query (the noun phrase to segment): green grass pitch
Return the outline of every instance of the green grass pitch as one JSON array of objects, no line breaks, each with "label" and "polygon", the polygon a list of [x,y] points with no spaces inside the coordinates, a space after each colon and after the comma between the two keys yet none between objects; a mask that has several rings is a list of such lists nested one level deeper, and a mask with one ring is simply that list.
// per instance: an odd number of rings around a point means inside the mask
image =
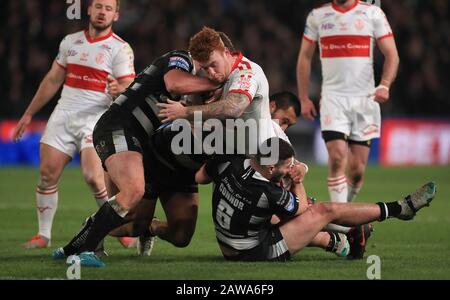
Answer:
[{"label": "green grass pitch", "polygon": [[[366,279],[366,272],[369,265],[366,260],[350,261],[338,258],[321,250],[309,248],[294,256],[290,263],[231,263],[223,260],[215,240],[210,211],[210,187],[201,187],[201,198],[197,230],[191,243],[187,248],[178,249],[164,241],[158,240],[152,256],[144,258],[137,257],[134,250],[122,248],[114,238],[107,238],[106,246],[110,255],[106,260],[107,266],[101,269],[81,269],[81,279],[262,279]],[[381,260],[381,279],[450,279],[450,167],[386,168],[370,166],[367,172],[366,183],[357,201],[374,202],[385,200],[395,200],[411,192],[426,181],[433,180],[438,184],[438,193],[432,205],[419,213],[415,220],[408,222],[390,220],[384,223],[375,223],[374,232],[368,244],[366,255],[378,255]],[[37,222],[35,209],[34,188],[38,173],[37,169],[21,168],[0,169],[0,279],[65,279],[67,267],[63,262],[52,261],[50,257],[51,251],[67,242],[80,227],[82,220],[97,209],[78,168],[67,168],[60,183],[60,202],[53,229],[52,248],[41,250],[23,250],[20,245],[37,232]],[[321,199],[327,199],[326,180],[326,167],[311,167],[305,183],[309,194]],[[163,217],[163,213],[158,208],[157,217]]]}]

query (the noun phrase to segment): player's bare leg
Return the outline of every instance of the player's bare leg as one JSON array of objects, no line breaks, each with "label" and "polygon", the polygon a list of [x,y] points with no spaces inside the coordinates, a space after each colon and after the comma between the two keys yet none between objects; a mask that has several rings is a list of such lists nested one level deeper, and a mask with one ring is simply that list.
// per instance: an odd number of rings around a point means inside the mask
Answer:
[{"label": "player's bare leg", "polygon": [[347,141],[342,140],[333,140],[326,143],[327,150],[329,155],[328,170],[328,176],[327,180],[330,199],[330,201],[335,202],[343,203],[347,202],[347,179],[345,174],[347,165],[348,153],[348,148]]},{"label": "player's bare leg", "polygon": [[[118,240],[124,248],[132,248],[136,246],[136,238],[135,238],[130,235],[122,234],[124,235],[112,235],[118,237]],[[108,173],[109,172],[104,172],[104,180],[106,187],[108,195],[115,195],[119,193],[119,190],[115,184],[111,179]]]},{"label": "player's bare leg", "polygon": [[108,199],[108,195],[107,190],[105,185],[104,174],[100,159],[97,154],[94,148],[86,148],[81,151],[81,167],[83,176],[87,184],[91,190],[93,194],[98,206],[101,207]]},{"label": "player's bare leg", "polygon": [[64,255],[70,255],[82,252],[89,252],[94,251],[98,244],[110,231],[127,223],[133,221],[133,218],[127,214],[138,205],[144,195],[145,187],[144,172],[142,160],[142,155],[137,152],[127,151],[115,154],[108,158],[105,163],[110,177],[120,191],[119,193],[107,201],[97,212],[93,217],[89,218],[86,224],[80,232],[73,238],[71,242],[64,247]]},{"label": "player's bare leg", "polygon": [[289,248],[291,255],[301,250],[305,247],[312,241],[325,225],[331,222],[347,226],[354,226],[369,223],[375,221],[383,221],[389,218],[396,218],[404,220],[409,220],[413,218],[416,212],[425,206],[428,206],[434,197],[436,192],[436,187],[434,183],[428,183],[400,201],[379,203],[375,204],[343,203],[332,203],[326,202],[313,205],[307,211],[281,226],[280,230]]},{"label": "player's bare leg", "polygon": [[28,249],[33,248],[44,248],[50,246],[52,225],[58,204],[58,183],[65,166],[70,162],[71,158],[70,156],[46,144],[40,143],[40,176],[36,191],[36,203],[39,226],[39,230],[37,235],[33,237],[26,243],[23,246]]},{"label": "player's bare leg", "polygon": [[153,218],[156,205],[156,199],[151,200],[147,199],[143,199],[136,208],[131,211],[133,222],[128,223],[121,226],[111,231],[109,235],[123,239],[133,239],[138,250],[138,254],[142,256],[150,256],[155,240],[155,236],[150,230],[151,223]]},{"label": "player's bare leg", "polygon": [[370,149],[369,147],[363,145],[353,144],[349,144],[349,150],[347,170],[348,190],[347,202],[351,202],[355,199],[359,192],[363,184],[364,179],[364,175],[368,161]]},{"label": "player's bare leg", "polygon": [[119,193],[119,190],[115,183],[113,182],[108,173],[109,172],[104,171],[103,174],[104,180],[108,195],[115,195]]},{"label": "player's bare leg", "polygon": [[167,218],[167,222],[165,222],[154,220],[151,227],[153,234],[171,243],[177,247],[187,247],[189,244],[195,231],[198,212],[199,198],[198,193],[163,193],[160,197],[161,203]]}]

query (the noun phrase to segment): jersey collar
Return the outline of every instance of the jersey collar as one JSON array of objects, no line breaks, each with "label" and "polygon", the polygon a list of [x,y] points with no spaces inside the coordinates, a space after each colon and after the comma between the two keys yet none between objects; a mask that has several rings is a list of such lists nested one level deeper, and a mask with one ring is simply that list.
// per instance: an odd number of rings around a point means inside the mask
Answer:
[{"label": "jersey collar", "polygon": [[332,5],[333,9],[339,12],[344,13],[345,13],[351,10],[356,7],[359,3],[359,0],[355,0],[355,1],[352,5],[347,8],[343,8],[337,5],[336,5],[334,1],[332,1]]},{"label": "jersey collar", "polygon": [[234,52],[230,53],[234,56],[238,56],[237,57],[233,66],[230,72],[230,74],[236,69],[242,60],[243,58],[243,54],[240,52]]},{"label": "jersey collar", "polygon": [[110,32],[105,36],[96,38],[91,38],[89,35],[88,29],[87,28],[84,32],[86,38],[89,43],[94,43],[98,42],[103,41],[113,36],[113,32],[111,28]]}]

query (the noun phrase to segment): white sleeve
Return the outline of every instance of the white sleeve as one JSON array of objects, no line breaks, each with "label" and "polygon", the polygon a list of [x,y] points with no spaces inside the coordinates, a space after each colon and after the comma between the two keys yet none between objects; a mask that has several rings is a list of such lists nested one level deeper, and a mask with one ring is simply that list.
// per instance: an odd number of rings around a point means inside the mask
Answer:
[{"label": "white sleeve", "polygon": [[307,18],[305,27],[304,36],[305,39],[311,42],[317,42],[319,38],[319,35],[317,22],[314,13],[314,11],[311,11]]},{"label": "white sleeve", "polygon": [[229,93],[239,93],[244,94],[248,96],[250,101],[251,102],[255,96],[258,89],[258,84],[257,75],[253,69],[245,69],[239,71],[230,78],[231,82],[229,89]]},{"label": "white sleeve", "polygon": [[114,58],[113,65],[113,74],[114,78],[119,79],[130,77],[135,78],[134,59],[134,54],[132,49],[128,43],[123,45]]},{"label": "white sleeve", "polygon": [[374,9],[372,17],[373,27],[374,32],[373,33],[376,39],[379,40],[388,37],[392,37],[393,33],[390,25],[385,14],[382,10],[381,8],[374,6]]},{"label": "white sleeve", "polygon": [[64,68],[68,67],[67,66],[67,61],[68,53],[70,46],[70,42],[68,37],[66,36],[61,42],[59,47],[59,51],[57,56],[55,60],[58,65]]}]

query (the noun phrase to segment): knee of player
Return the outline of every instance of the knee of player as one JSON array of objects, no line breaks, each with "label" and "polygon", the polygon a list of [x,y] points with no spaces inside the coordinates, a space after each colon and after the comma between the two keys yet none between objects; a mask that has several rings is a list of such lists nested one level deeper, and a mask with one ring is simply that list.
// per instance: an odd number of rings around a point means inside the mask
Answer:
[{"label": "knee of player", "polygon": [[40,175],[39,182],[38,184],[40,188],[47,188],[51,186],[57,185],[59,179],[57,175],[54,173],[57,173],[53,171],[49,168],[45,168],[45,167],[40,169]]},{"label": "knee of player", "polygon": [[183,248],[187,247],[190,243],[192,238],[192,235],[178,235],[180,236],[176,236],[173,240],[172,243],[175,247],[179,248]]},{"label": "knee of player", "polygon": [[104,188],[105,186],[104,180],[103,176],[99,176],[97,175],[92,172],[85,172],[83,174],[85,181],[89,186],[98,190]]},{"label": "knee of player", "polygon": [[316,204],[311,208],[317,213],[324,216],[333,214],[334,208],[334,203],[328,202],[322,202],[317,204]]},{"label": "knee of player", "polygon": [[183,248],[187,247],[190,243],[192,239],[194,232],[195,229],[192,229],[191,226],[187,225],[185,226],[180,226],[172,227],[172,229],[169,225],[169,231],[173,231],[172,232],[173,239],[172,242],[176,247]]},{"label": "knee of player", "polygon": [[341,151],[334,151],[329,153],[330,160],[333,165],[343,165],[346,160],[347,155],[345,152]]}]

